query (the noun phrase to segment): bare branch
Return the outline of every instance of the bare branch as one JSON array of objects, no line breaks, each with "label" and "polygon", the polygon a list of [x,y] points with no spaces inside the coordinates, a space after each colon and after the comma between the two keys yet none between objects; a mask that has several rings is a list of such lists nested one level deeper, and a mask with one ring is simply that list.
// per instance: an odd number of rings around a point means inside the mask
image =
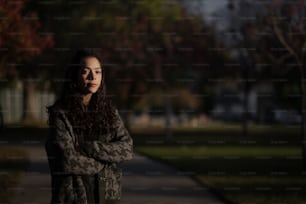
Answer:
[{"label": "bare branch", "polygon": [[272,19],[273,29],[278,39],[281,43],[288,51],[290,54],[296,57],[297,60],[298,58],[298,57],[296,53],[289,45],[286,41],[283,35],[281,30],[277,25],[275,18]]}]

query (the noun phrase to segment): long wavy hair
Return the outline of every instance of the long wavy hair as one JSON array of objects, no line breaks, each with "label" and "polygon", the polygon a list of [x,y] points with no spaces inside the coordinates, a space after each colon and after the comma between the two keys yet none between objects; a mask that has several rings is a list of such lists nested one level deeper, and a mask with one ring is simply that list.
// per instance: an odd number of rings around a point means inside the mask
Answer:
[{"label": "long wavy hair", "polygon": [[102,66],[102,78],[101,84],[96,93],[93,94],[86,110],[82,102],[82,96],[81,89],[78,84],[78,76],[83,65],[83,60],[88,57],[95,57],[100,63],[102,65],[102,60],[98,53],[90,49],[83,49],[76,52],[66,70],[65,75],[64,81],[61,93],[59,98],[52,106],[48,107],[48,112],[52,111],[53,108],[60,108],[64,111],[73,127],[75,134],[85,133],[87,137],[91,137],[96,140],[98,135],[106,133],[110,131],[115,127],[117,119],[115,111],[116,111],[110,100],[106,96],[106,92],[104,80],[105,70]]}]

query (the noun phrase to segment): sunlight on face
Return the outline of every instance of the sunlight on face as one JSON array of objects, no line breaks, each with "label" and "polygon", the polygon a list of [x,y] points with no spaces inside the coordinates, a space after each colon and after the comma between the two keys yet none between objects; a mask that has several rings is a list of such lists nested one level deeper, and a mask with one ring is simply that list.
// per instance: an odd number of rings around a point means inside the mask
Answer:
[{"label": "sunlight on face", "polygon": [[102,78],[102,70],[101,65],[98,59],[94,57],[87,57],[82,60],[82,68],[80,69],[79,78],[79,84],[81,89],[83,93],[87,94],[90,93],[94,93],[97,91],[101,84]]}]

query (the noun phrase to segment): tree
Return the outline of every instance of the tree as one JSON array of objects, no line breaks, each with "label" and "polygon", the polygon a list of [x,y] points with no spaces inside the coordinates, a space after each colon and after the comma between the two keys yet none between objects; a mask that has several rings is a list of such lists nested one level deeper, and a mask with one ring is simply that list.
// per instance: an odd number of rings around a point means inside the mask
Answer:
[{"label": "tree", "polygon": [[10,1],[0,0],[0,16],[2,20],[0,22],[0,46],[1,50],[0,61],[0,78],[21,78],[23,82],[24,93],[23,98],[24,96],[23,119],[33,119],[33,105],[31,101],[33,98],[33,73],[37,70],[29,65],[32,58],[42,53],[47,48],[53,46],[53,40],[51,35],[44,33],[39,33],[40,23],[35,12],[25,9],[26,5],[29,2],[25,0],[17,1]]},{"label": "tree", "polygon": [[267,64],[266,68],[261,70],[261,74],[275,73],[279,76],[285,76],[288,80],[292,79],[294,80],[298,79],[299,94],[300,98],[300,113],[302,114],[301,131],[301,138],[303,161],[304,168],[306,168],[306,112],[305,110],[306,100],[304,80],[305,74],[305,69],[304,65],[306,61],[305,55],[306,39],[305,31],[306,25],[304,21],[306,5],[304,0],[284,1],[286,0],[279,0],[275,1],[272,1],[267,4],[262,4],[259,14],[253,27],[254,32],[248,34],[249,37],[256,37],[256,52],[252,54],[259,59],[259,62],[263,62]]},{"label": "tree", "polygon": [[[226,8],[228,13],[226,17],[228,22],[227,28],[222,31],[225,39],[223,39],[225,45],[231,54],[232,62],[228,63],[235,65],[231,70],[232,71],[231,76],[236,76],[240,82],[239,83],[243,93],[242,102],[243,111],[242,116],[242,135],[246,137],[248,136],[248,124],[250,119],[249,100],[249,94],[253,84],[251,82],[253,76],[254,78],[256,70],[255,71],[256,58],[254,52],[255,52],[256,40],[254,33],[256,32],[256,21],[252,20],[256,17],[257,12],[256,3],[248,0],[243,0],[237,1],[229,0]],[[223,75],[228,76],[228,72]]]},{"label": "tree", "polygon": [[306,25],[304,21],[305,15],[306,6],[304,0],[297,0],[292,2],[282,1],[276,1],[271,3],[267,9],[268,13],[266,17],[266,28],[270,29],[273,34],[277,40],[279,45],[278,49],[282,49],[286,52],[275,52],[270,54],[270,58],[274,61],[275,64],[284,66],[287,68],[294,69],[297,74],[299,83],[300,107],[300,111],[302,115],[301,134],[302,153],[303,159],[303,167],[306,168],[306,107],[305,109],[306,101],[306,95],[304,82],[305,74],[305,67],[306,59],[305,55],[306,41]]}]

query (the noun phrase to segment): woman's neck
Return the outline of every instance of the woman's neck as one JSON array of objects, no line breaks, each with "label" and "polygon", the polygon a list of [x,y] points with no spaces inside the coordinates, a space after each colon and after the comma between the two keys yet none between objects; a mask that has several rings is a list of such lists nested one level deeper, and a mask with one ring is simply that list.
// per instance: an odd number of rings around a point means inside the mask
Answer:
[{"label": "woman's neck", "polygon": [[88,93],[90,94],[83,95],[83,98],[82,103],[86,106],[89,104],[92,94],[93,93]]}]

